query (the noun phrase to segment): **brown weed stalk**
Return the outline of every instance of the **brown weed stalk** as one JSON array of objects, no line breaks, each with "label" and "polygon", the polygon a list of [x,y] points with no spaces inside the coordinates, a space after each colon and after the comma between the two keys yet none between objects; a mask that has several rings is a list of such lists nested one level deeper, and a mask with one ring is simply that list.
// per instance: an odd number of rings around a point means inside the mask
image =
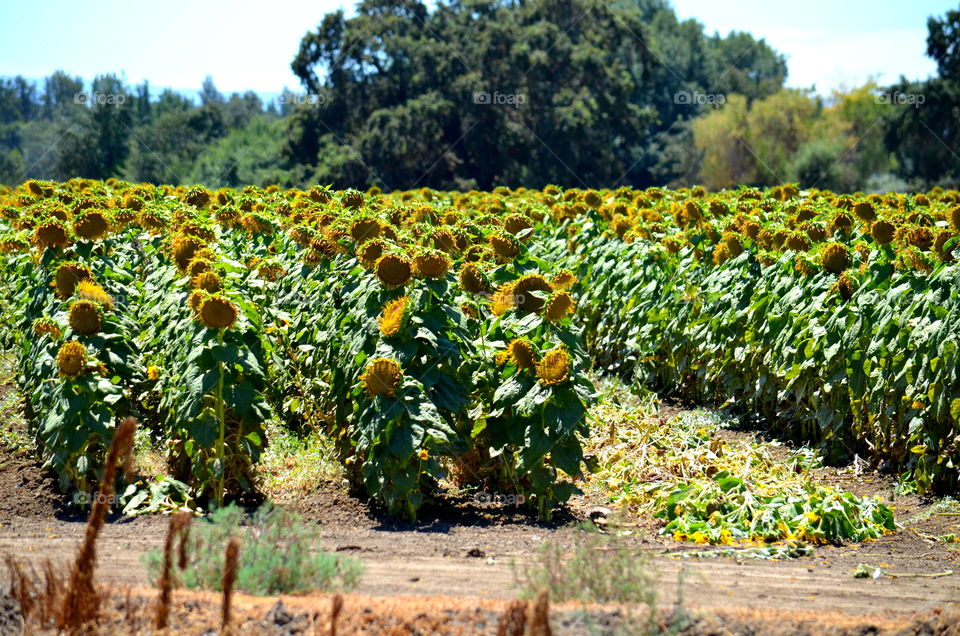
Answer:
[{"label": "brown weed stalk", "polygon": [[93,620],[99,612],[101,599],[94,586],[93,575],[96,563],[96,542],[104,523],[107,511],[114,494],[114,488],[120,457],[131,454],[136,424],[136,420],[129,416],[118,428],[107,457],[104,475],[91,511],[86,528],[85,537],[72,568],[66,593],[57,614],[56,621],[58,629],[75,632],[83,625]]},{"label": "brown weed stalk", "polygon": [[497,630],[497,636],[523,636],[526,625],[526,615],[528,606],[528,602],[524,600],[516,600],[511,602],[504,613],[499,620]]},{"label": "brown weed stalk", "polygon": [[552,632],[549,623],[549,595],[546,590],[542,590],[538,594],[530,610],[528,636],[552,636]]},{"label": "brown weed stalk", "polygon": [[239,556],[239,544],[236,538],[231,538],[226,548],[224,570],[222,582],[223,593],[222,612],[222,633],[228,633],[229,625],[231,617],[231,605],[233,589],[236,580]]},{"label": "brown weed stalk", "polygon": [[338,619],[343,605],[343,600],[341,594],[337,593],[331,598],[331,611],[330,636],[336,636]]},{"label": "brown weed stalk", "polygon": [[171,573],[173,566],[173,554],[175,540],[179,537],[180,545],[178,564],[181,570],[186,566],[186,556],[185,539],[186,529],[191,520],[191,515],[187,512],[178,512],[170,517],[167,533],[165,539],[163,554],[162,572],[158,583],[160,591],[157,607],[155,623],[157,629],[162,629],[166,627],[168,621],[173,580]]}]

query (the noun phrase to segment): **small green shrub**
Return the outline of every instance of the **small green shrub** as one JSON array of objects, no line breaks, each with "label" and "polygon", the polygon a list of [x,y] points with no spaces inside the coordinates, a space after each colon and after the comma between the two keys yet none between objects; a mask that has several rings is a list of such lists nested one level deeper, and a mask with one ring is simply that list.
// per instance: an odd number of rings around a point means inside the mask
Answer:
[{"label": "small green shrub", "polygon": [[[248,517],[241,509],[233,505],[217,510],[204,520],[193,523],[189,530],[186,569],[171,572],[175,586],[180,587],[220,590],[223,576],[225,546],[233,538],[240,540],[240,562],[235,588],[256,595],[269,595],[312,591],[349,590],[358,584],[362,575],[362,565],[358,560],[325,553],[317,549],[320,541],[317,527],[303,520],[299,515],[284,508],[267,504]],[[159,549],[144,555],[151,583],[159,579],[163,556]]]}]

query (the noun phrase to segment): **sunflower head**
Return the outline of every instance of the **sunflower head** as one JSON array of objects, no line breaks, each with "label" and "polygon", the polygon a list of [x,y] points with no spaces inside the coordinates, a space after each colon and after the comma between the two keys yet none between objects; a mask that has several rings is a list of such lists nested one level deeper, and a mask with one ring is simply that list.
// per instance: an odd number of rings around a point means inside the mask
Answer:
[{"label": "sunflower head", "polygon": [[413,260],[413,267],[414,275],[419,278],[430,278],[439,279],[444,277],[447,273],[451,265],[451,261],[443,252],[436,250],[426,250],[417,254]]},{"label": "sunflower head", "polygon": [[202,323],[209,329],[219,329],[228,328],[233,325],[236,320],[238,315],[238,311],[235,305],[229,300],[222,296],[207,295],[202,301],[200,305],[199,316]]},{"label": "sunflower head", "polygon": [[594,190],[589,190],[581,196],[581,200],[588,208],[597,209],[602,205],[603,201],[602,197]]},{"label": "sunflower head", "polygon": [[544,314],[547,319],[552,322],[558,322],[574,312],[576,307],[576,303],[572,296],[566,291],[556,291],[548,300],[546,304]]},{"label": "sunflower head", "polygon": [[533,225],[529,218],[521,214],[513,214],[506,218],[503,223],[504,230],[511,235],[516,235],[522,231],[532,228]]},{"label": "sunflower head", "polygon": [[459,285],[461,289],[470,294],[475,294],[489,292],[491,288],[489,280],[483,270],[471,263],[467,263],[459,271],[457,275]]},{"label": "sunflower head", "polygon": [[75,295],[80,299],[93,302],[101,306],[104,310],[109,311],[113,309],[114,305],[113,298],[98,284],[91,280],[80,280],[75,287]]},{"label": "sunflower head", "polygon": [[870,222],[876,219],[876,211],[873,205],[870,201],[860,201],[854,205],[853,212],[856,217],[862,221]]},{"label": "sunflower head", "polygon": [[720,242],[714,249],[712,258],[715,265],[719,266],[731,258],[728,246],[725,242]]},{"label": "sunflower head", "polygon": [[553,349],[545,354],[536,367],[536,374],[541,383],[546,386],[558,384],[566,380],[570,374],[571,360],[568,352],[566,348],[562,346]]},{"label": "sunflower head", "polygon": [[35,336],[40,337],[45,336],[49,336],[51,339],[56,340],[62,337],[62,331],[59,324],[49,317],[42,317],[35,320],[32,325],[32,330]]},{"label": "sunflower head", "polygon": [[497,365],[501,365],[511,363],[521,370],[535,371],[537,362],[535,349],[530,341],[525,338],[518,338],[511,341],[504,350],[498,353],[496,357],[496,361]]},{"label": "sunflower head", "polygon": [[402,381],[403,375],[400,365],[396,360],[384,358],[378,358],[369,363],[361,377],[361,382],[364,389],[371,398],[380,395],[394,396]]},{"label": "sunflower head", "polygon": [[509,283],[499,286],[490,299],[490,307],[491,311],[495,316],[499,316],[503,314],[514,307],[514,285]]},{"label": "sunflower head", "polygon": [[57,270],[56,275],[55,284],[58,296],[61,300],[65,300],[73,296],[77,285],[80,281],[93,279],[90,269],[86,266],[76,262],[68,262],[60,265]]},{"label": "sunflower head", "polygon": [[37,226],[34,232],[34,243],[40,247],[48,247],[57,248],[65,246],[69,240],[69,235],[66,227],[62,221],[58,219],[51,219]]},{"label": "sunflower head", "polygon": [[340,201],[343,206],[349,209],[358,209],[364,206],[365,200],[364,194],[357,190],[350,189],[343,193]]},{"label": "sunflower head", "polygon": [[873,238],[878,244],[885,245],[891,243],[893,240],[896,230],[895,226],[888,221],[882,219],[874,222],[871,227],[871,234]]},{"label": "sunflower head", "polygon": [[544,298],[539,298],[536,294],[549,295],[553,290],[549,283],[539,274],[529,274],[516,281],[513,286],[513,292],[518,309],[525,312],[539,312],[543,307],[546,301]]},{"label": "sunflower head", "polygon": [[494,252],[489,247],[482,245],[474,245],[468,249],[464,255],[464,260],[469,263],[482,262],[480,261],[492,260],[495,256]]},{"label": "sunflower head", "polygon": [[72,340],[65,343],[59,348],[56,359],[58,371],[62,377],[75,378],[86,371],[87,363],[87,352],[85,347],[82,343]]},{"label": "sunflower head", "polygon": [[567,269],[562,269],[553,276],[550,281],[550,285],[554,288],[559,290],[568,291],[578,282],[577,278],[572,272]]},{"label": "sunflower head", "polygon": [[201,289],[212,295],[222,290],[223,287],[222,282],[218,274],[212,270],[208,270],[197,274],[192,281],[194,289]]},{"label": "sunflower head", "polygon": [[408,322],[411,311],[411,303],[409,297],[404,296],[395,300],[388,302],[383,308],[381,315],[378,320],[381,332],[386,336],[395,336],[405,327]]},{"label": "sunflower head", "polygon": [[785,245],[788,250],[799,252],[806,252],[810,247],[808,240],[803,235],[798,232],[793,232],[785,239]]},{"label": "sunflower head", "polygon": [[102,327],[102,307],[97,303],[87,300],[80,299],[71,303],[69,313],[69,323],[74,332],[81,335],[92,335],[101,331]]},{"label": "sunflower head", "polygon": [[413,267],[410,261],[402,256],[393,253],[384,255],[376,262],[375,269],[376,276],[385,287],[391,289],[405,285],[410,281],[413,271]]},{"label": "sunflower head", "polygon": [[512,235],[501,233],[495,233],[489,237],[488,242],[500,260],[509,260],[517,256],[520,251],[519,243]]},{"label": "sunflower head", "polygon": [[194,256],[203,246],[203,244],[200,239],[194,236],[180,234],[171,241],[171,253],[179,270],[185,270]]},{"label": "sunflower head", "polygon": [[743,245],[738,236],[732,232],[725,232],[723,236],[723,240],[730,258],[735,258],[743,253],[744,249]]},{"label": "sunflower head", "polygon": [[382,229],[382,225],[380,221],[371,217],[360,217],[351,224],[349,231],[351,238],[358,244],[363,244],[368,241],[378,238],[381,234]]},{"label": "sunflower head", "polygon": [[103,212],[95,210],[90,210],[85,212],[74,220],[73,228],[75,233],[82,238],[89,240],[95,240],[105,235],[110,227],[107,219]]},{"label": "sunflower head", "polygon": [[822,253],[822,264],[824,269],[832,273],[839,275],[850,267],[851,263],[851,257],[849,249],[843,244],[836,242],[830,242],[824,249]]}]

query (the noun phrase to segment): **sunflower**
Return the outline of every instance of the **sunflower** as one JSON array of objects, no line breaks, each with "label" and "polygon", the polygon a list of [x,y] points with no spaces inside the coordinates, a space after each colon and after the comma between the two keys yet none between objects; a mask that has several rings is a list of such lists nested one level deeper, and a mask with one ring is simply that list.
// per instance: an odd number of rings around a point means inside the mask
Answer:
[{"label": "sunflower", "polygon": [[472,263],[468,263],[461,268],[457,275],[458,283],[462,290],[470,294],[476,294],[490,291],[490,283],[485,273],[478,267]]},{"label": "sunflower", "polygon": [[381,223],[376,219],[368,217],[361,217],[352,223],[349,229],[350,236],[357,244],[361,244],[379,237],[381,233]]},{"label": "sunflower", "polygon": [[80,375],[86,370],[87,362],[87,352],[84,345],[74,340],[63,343],[58,351],[56,359],[58,370],[61,376],[69,378],[74,378]]},{"label": "sunflower", "polygon": [[738,236],[732,232],[725,232],[723,236],[723,241],[730,258],[735,258],[743,253],[744,249],[743,245]]},{"label": "sunflower", "polygon": [[863,221],[868,222],[872,221],[876,219],[876,211],[873,205],[870,201],[862,201],[855,204],[853,208],[853,212],[857,218]]},{"label": "sunflower", "polygon": [[407,323],[410,315],[410,300],[408,296],[404,296],[395,300],[388,302],[383,308],[381,315],[378,320],[381,332],[387,336],[395,336],[402,330]]},{"label": "sunflower", "polygon": [[553,290],[549,283],[541,276],[537,274],[531,274],[523,277],[516,281],[513,286],[513,292],[518,309],[522,311],[534,313],[540,311],[546,302],[545,299],[539,298],[534,293],[550,294]]},{"label": "sunflower", "polygon": [[50,337],[52,339],[56,340],[62,337],[62,332],[58,323],[48,317],[43,317],[35,320],[32,325],[32,330],[35,336],[40,337],[45,335]]},{"label": "sunflower", "polygon": [[511,341],[503,351],[499,352],[496,356],[496,364],[499,365],[510,363],[514,364],[518,369],[525,370],[534,371],[537,363],[535,350],[531,342],[525,338],[518,338]]},{"label": "sunflower", "polygon": [[74,332],[81,335],[92,335],[101,331],[102,327],[102,309],[99,304],[88,300],[76,300],[71,304],[69,312],[69,323]]},{"label": "sunflower", "polygon": [[98,284],[91,280],[80,280],[75,287],[75,294],[80,299],[90,301],[99,304],[103,309],[108,311],[113,309],[114,303],[113,298]]},{"label": "sunflower", "polygon": [[387,244],[383,241],[378,239],[374,239],[366,242],[357,248],[356,254],[357,258],[364,267],[368,269],[374,268],[377,262],[387,248]]},{"label": "sunflower", "polygon": [[846,271],[840,275],[836,284],[836,287],[844,301],[849,301],[857,290],[858,286],[857,281]]},{"label": "sunflower", "polygon": [[444,277],[448,271],[451,265],[451,261],[443,252],[436,250],[426,250],[416,255],[413,260],[413,267],[414,275],[420,278],[430,278],[439,279]]},{"label": "sunflower", "polygon": [[108,220],[103,213],[99,211],[88,211],[74,221],[73,227],[76,234],[81,237],[88,240],[94,240],[99,238],[106,234],[109,228]]},{"label": "sunflower", "polygon": [[495,316],[499,316],[503,314],[514,307],[514,284],[503,284],[494,292],[490,300],[490,307],[491,311]]},{"label": "sunflower", "polygon": [[356,190],[351,189],[344,192],[340,201],[343,206],[350,209],[359,209],[364,205],[365,199],[364,194]]},{"label": "sunflower", "polygon": [[192,281],[194,289],[201,289],[211,294],[221,291],[223,287],[220,277],[215,271],[203,271],[195,276]]},{"label": "sunflower", "polygon": [[839,275],[850,267],[851,263],[851,258],[849,249],[845,245],[835,242],[831,242],[825,247],[822,253],[822,264],[824,269],[832,273]]},{"label": "sunflower", "polygon": [[375,270],[376,275],[383,285],[389,289],[405,285],[411,278],[413,270],[411,262],[402,256],[395,254],[386,254],[376,261]]},{"label": "sunflower", "polygon": [[567,379],[570,374],[570,368],[571,362],[569,354],[564,346],[560,346],[546,353],[536,367],[536,373],[541,383],[546,386],[553,385],[560,383]]},{"label": "sunflower", "polygon": [[796,232],[790,234],[785,241],[785,245],[788,250],[799,252],[805,252],[810,248],[810,244],[802,234]]},{"label": "sunflower", "polygon": [[726,243],[722,242],[717,245],[713,252],[713,261],[716,266],[719,266],[731,258],[728,247]]},{"label": "sunflower", "polygon": [[55,284],[58,296],[61,300],[65,300],[73,296],[78,283],[83,280],[88,280],[92,278],[91,270],[86,266],[76,262],[68,262],[60,265],[57,270],[56,275]]},{"label": "sunflower", "polygon": [[896,229],[894,225],[888,221],[884,220],[878,220],[871,225],[871,234],[873,238],[878,244],[885,245],[891,243],[893,240]]},{"label": "sunflower", "polygon": [[517,256],[520,251],[519,243],[512,235],[500,233],[496,233],[489,237],[488,242],[498,257],[502,260],[509,260]]},{"label": "sunflower", "polygon": [[474,245],[468,249],[464,255],[464,260],[469,263],[478,262],[488,260],[492,260],[495,256],[494,252],[488,247],[481,245]]},{"label": "sunflower", "polygon": [[550,285],[557,290],[569,291],[578,281],[577,277],[568,269],[562,269],[553,276],[550,281]]},{"label": "sunflower", "polygon": [[67,230],[62,221],[58,220],[50,220],[37,226],[34,235],[35,244],[41,247],[62,247],[67,244],[69,237]]},{"label": "sunflower", "polygon": [[514,214],[506,218],[503,223],[504,230],[510,234],[515,235],[525,230],[532,228],[533,226],[529,218],[520,214]]},{"label": "sunflower", "polygon": [[216,329],[229,328],[236,320],[238,315],[238,311],[235,305],[229,300],[221,296],[208,296],[200,304],[199,318],[208,329]]},{"label": "sunflower", "polygon": [[558,322],[575,311],[576,303],[572,296],[566,291],[557,291],[548,299],[544,313],[545,317],[552,322]]},{"label": "sunflower", "polygon": [[378,358],[369,363],[361,378],[362,387],[371,398],[381,395],[393,396],[402,382],[403,374],[400,365],[396,360],[384,358]]},{"label": "sunflower", "polygon": [[589,190],[582,196],[581,201],[590,208],[595,209],[599,208],[602,204],[603,200],[599,194],[593,190]]},{"label": "sunflower", "polygon": [[203,247],[203,243],[197,238],[193,236],[183,235],[179,235],[172,240],[171,247],[171,252],[178,269],[182,271],[186,269],[190,261],[199,250]]}]

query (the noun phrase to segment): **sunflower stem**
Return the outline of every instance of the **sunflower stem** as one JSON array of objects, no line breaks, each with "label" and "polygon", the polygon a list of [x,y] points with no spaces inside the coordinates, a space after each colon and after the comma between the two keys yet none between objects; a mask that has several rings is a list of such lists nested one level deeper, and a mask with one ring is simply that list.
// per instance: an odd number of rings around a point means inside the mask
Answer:
[{"label": "sunflower stem", "polygon": [[[217,479],[216,492],[216,497],[218,508],[222,506],[224,493],[226,468],[225,463],[225,413],[223,397],[223,363],[218,359],[217,363],[218,379],[216,391],[216,409],[219,428],[219,434],[217,448],[217,455],[219,466],[219,474]],[[223,342],[223,335],[224,329],[219,329],[217,337],[218,343],[222,348]]]}]

